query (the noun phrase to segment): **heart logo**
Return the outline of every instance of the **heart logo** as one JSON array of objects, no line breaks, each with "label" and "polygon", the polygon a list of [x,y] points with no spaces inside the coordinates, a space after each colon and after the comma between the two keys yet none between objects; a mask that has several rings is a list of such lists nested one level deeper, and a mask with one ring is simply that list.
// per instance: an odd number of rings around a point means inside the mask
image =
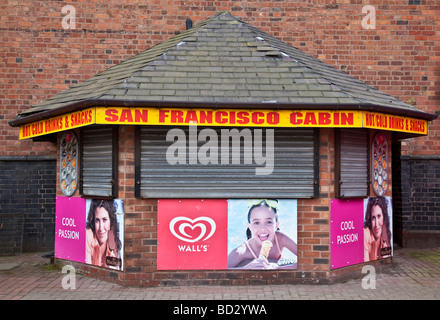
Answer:
[{"label": "heart logo", "polygon": [[[177,238],[183,241],[192,243],[200,240],[204,241],[210,238],[214,233],[216,229],[216,225],[213,219],[206,217],[199,217],[195,219],[191,219],[187,217],[179,216],[172,219],[169,225],[169,228],[172,234]],[[187,231],[184,230],[189,227],[193,232],[196,228],[200,228],[200,233],[196,237],[189,235]]]}]

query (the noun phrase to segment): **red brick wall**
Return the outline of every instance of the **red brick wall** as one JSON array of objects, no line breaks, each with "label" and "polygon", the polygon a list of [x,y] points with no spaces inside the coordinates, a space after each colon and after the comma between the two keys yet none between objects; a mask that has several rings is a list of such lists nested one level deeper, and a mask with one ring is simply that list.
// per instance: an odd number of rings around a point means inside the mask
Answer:
[{"label": "red brick wall", "polygon": [[[1,16],[0,21],[0,99],[0,156],[15,155],[40,155],[55,154],[54,145],[47,143],[18,142],[18,129],[9,127],[6,123],[23,110],[71,86],[160,42],[185,29],[185,21],[189,16],[196,23],[208,18],[219,10],[226,10],[255,26],[347,73],[404,101],[412,99],[419,109],[432,113],[439,109],[440,91],[440,3],[436,0],[422,0],[420,5],[408,5],[409,0],[372,0],[367,2],[376,8],[376,29],[368,30],[362,28],[362,9],[365,1],[358,0],[224,1],[170,1],[135,0],[81,1],[7,0],[0,3]],[[404,154],[440,155],[440,119],[430,123],[430,137],[408,140],[402,147]],[[62,8],[66,5],[73,5],[76,11],[76,24],[74,30],[64,30],[62,26],[63,15]]]}]

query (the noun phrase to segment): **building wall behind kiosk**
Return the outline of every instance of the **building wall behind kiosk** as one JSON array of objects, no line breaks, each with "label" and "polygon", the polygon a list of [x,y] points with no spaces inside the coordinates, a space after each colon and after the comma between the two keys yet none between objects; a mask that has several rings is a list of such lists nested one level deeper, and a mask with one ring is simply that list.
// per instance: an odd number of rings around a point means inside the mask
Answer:
[{"label": "building wall behind kiosk", "polygon": [[0,157],[0,236],[0,255],[17,254],[24,252],[47,251],[53,250],[54,246],[55,213],[56,165],[56,159],[41,159]]}]

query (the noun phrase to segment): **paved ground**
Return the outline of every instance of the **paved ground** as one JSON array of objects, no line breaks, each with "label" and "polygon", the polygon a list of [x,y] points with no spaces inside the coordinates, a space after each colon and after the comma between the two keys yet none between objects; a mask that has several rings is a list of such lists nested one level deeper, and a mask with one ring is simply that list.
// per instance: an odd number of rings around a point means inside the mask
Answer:
[{"label": "paved ground", "polygon": [[[254,286],[205,286],[183,287],[164,287],[150,288],[126,287],[80,275],[76,275],[76,288],[72,290],[63,289],[62,281],[65,275],[58,270],[53,269],[47,258],[42,258],[40,254],[24,254],[20,256],[0,257],[0,300],[34,300],[38,299],[47,300],[107,300],[111,299],[178,300],[270,300],[300,299],[304,300],[317,299],[324,300],[341,299],[394,300],[399,299],[436,300],[440,299],[440,248],[434,249],[394,249],[393,265],[384,272],[376,274],[375,289],[364,289],[362,285],[362,279],[351,280],[346,282],[328,285],[276,285]],[[372,282],[364,282],[364,285],[372,285]]]}]

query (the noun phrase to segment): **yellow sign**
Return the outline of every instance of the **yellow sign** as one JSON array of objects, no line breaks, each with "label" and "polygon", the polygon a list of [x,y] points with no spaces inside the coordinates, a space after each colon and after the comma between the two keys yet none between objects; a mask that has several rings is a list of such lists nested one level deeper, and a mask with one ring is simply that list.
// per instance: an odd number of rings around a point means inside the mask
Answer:
[{"label": "yellow sign", "polygon": [[368,112],[364,112],[363,117],[363,127],[372,129],[376,129],[402,132],[422,134],[427,134],[427,120],[424,120],[411,118],[393,115],[389,115],[380,113]]},{"label": "yellow sign", "polygon": [[91,108],[83,110],[54,117],[47,119],[34,122],[20,126],[19,131],[19,138],[24,139],[33,138],[39,136],[76,128],[96,123],[95,122],[95,108]]},{"label": "yellow sign", "polygon": [[195,124],[203,126],[236,126],[281,127],[362,127],[362,111],[331,111],[325,110],[321,111],[297,110],[255,110],[227,109],[215,110],[209,109],[139,108],[130,108],[116,107],[110,108],[98,107],[96,111],[96,124],[116,124],[183,125]]},{"label": "yellow sign", "polygon": [[200,109],[178,108],[141,108],[119,107],[96,107],[58,116],[45,120],[38,121],[20,126],[20,140],[94,124],[135,125],[183,125],[196,124],[202,126],[229,126],[252,127],[317,127],[340,128],[364,128],[420,134],[427,134],[427,120],[384,114],[375,112],[342,110],[338,111],[328,110],[255,110],[233,109]]}]

